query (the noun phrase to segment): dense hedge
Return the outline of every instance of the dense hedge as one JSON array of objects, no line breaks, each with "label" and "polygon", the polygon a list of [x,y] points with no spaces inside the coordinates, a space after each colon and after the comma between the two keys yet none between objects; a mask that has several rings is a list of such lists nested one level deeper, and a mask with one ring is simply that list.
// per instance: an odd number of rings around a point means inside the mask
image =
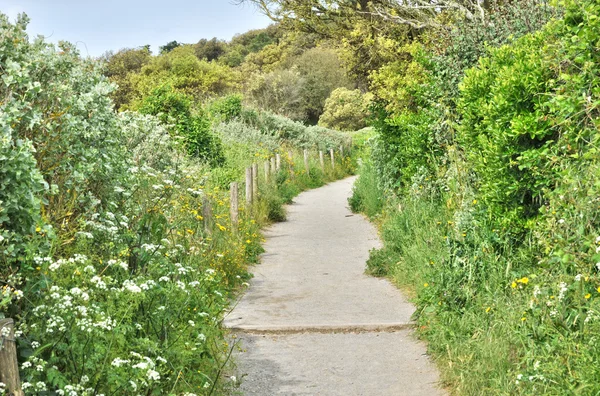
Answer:
[{"label": "dense hedge", "polygon": [[[380,204],[370,196],[374,180],[389,196],[383,224],[384,249],[373,254],[367,268],[374,274],[392,276],[399,284],[411,286],[416,291],[417,313],[421,333],[430,341],[430,349],[439,360],[445,379],[458,393],[523,394],[598,393],[598,353],[596,337],[600,324],[600,238],[598,129],[600,73],[598,43],[600,39],[600,4],[594,0],[566,0],[547,15],[559,15],[542,28],[544,3],[530,9],[533,2],[515,2],[493,17],[496,37],[486,49],[465,23],[460,34],[450,40],[463,46],[449,45],[444,52],[426,45],[407,58],[374,76],[385,83],[394,67],[401,75],[387,84],[404,81],[397,93],[382,100],[372,161],[363,168],[363,177],[372,179],[357,184],[353,202]],[[472,43],[470,53],[457,63],[456,53],[464,53]],[[514,26],[512,38],[506,24]],[[470,58],[472,68],[465,71]]]}]

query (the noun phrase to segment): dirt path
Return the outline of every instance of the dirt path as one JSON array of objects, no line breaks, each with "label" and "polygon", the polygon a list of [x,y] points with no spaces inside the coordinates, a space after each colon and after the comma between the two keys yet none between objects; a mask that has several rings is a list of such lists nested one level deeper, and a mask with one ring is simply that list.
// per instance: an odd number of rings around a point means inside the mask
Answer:
[{"label": "dirt path", "polygon": [[366,395],[443,395],[436,385],[439,376],[427,358],[425,347],[412,337],[410,317],[414,309],[388,281],[367,276],[364,270],[369,251],[380,244],[374,227],[360,215],[353,215],[346,206],[355,178],[349,178],[302,194],[288,208],[288,221],[274,225],[266,232],[267,240],[261,264],[256,267],[250,289],[225,320],[225,325],[239,334],[244,352],[237,355],[243,393],[249,395]]}]

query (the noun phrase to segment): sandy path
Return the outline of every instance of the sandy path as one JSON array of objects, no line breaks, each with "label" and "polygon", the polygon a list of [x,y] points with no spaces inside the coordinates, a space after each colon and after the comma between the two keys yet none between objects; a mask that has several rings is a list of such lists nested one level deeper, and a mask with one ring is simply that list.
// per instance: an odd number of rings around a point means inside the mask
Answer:
[{"label": "sandy path", "polygon": [[361,216],[352,214],[346,206],[355,178],[349,178],[302,194],[288,208],[288,221],[274,225],[266,233],[267,240],[261,262],[254,270],[255,276],[247,293],[225,320],[224,324],[238,334],[245,352],[236,355],[244,395],[439,395],[444,393],[436,387],[438,375],[426,356],[426,348],[412,337],[410,317],[415,308],[388,281],[364,275],[364,270],[369,250],[380,245],[375,228]]}]

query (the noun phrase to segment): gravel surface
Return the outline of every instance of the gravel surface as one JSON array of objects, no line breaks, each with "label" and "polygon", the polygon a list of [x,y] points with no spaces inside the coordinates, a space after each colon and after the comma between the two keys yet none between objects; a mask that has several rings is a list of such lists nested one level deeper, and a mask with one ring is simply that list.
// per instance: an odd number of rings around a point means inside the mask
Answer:
[{"label": "gravel surface", "polygon": [[438,374],[427,358],[425,346],[413,338],[409,329],[414,308],[388,280],[374,278],[364,274],[365,263],[371,249],[381,246],[375,228],[361,216],[350,213],[347,202],[355,177],[300,194],[288,208],[288,221],[274,225],[266,232],[267,240],[261,262],[253,271],[255,276],[248,291],[223,323],[240,337],[243,352],[235,355],[244,395],[441,395],[445,393],[437,387]]}]

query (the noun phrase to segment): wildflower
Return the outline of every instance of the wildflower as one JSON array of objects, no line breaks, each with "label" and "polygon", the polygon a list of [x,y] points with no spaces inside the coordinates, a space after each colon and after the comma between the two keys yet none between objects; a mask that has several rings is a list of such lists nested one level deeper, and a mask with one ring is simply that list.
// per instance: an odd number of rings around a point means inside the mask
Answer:
[{"label": "wildflower", "polygon": [[513,289],[517,287],[517,283],[513,281],[511,284],[511,288],[513,288]]},{"label": "wildflower", "polygon": [[132,293],[139,293],[143,290],[132,281],[128,280],[125,280],[123,283],[123,289],[124,289]]},{"label": "wildflower", "polygon": [[485,311],[487,313],[489,313],[491,311],[491,307],[487,307]]},{"label": "wildflower", "polygon": [[157,371],[150,369],[149,371],[148,369],[147,375],[148,379],[153,380],[155,381],[160,379],[160,375]]},{"label": "wildflower", "polygon": [[581,274],[577,274],[574,279],[575,279],[576,282],[582,281],[581,280],[582,275]]},{"label": "wildflower", "polygon": [[568,289],[567,285],[565,282],[561,282],[559,285],[559,293],[558,300],[562,300],[564,298],[565,294]]},{"label": "wildflower", "polygon": [[591,294],[589,293],[588,293],[583,297],[586,299],[590,299],[591,298]]}]

